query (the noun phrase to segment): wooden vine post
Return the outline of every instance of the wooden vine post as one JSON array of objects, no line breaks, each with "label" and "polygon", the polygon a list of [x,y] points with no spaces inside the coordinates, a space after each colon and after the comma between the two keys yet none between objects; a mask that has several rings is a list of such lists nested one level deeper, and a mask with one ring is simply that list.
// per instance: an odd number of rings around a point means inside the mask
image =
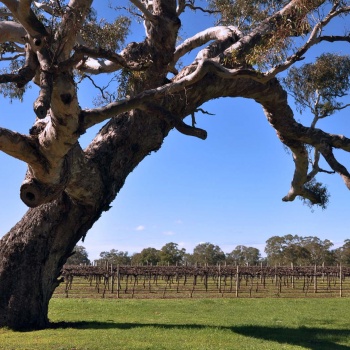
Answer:
[{"label": "wooden vine post", "polygon": [[236,279],[236,296],[238,299],[239,289],[239,267],[237,264]]},{"label": "wooden vine post", "polygon": [[119,264],[117,264],[116,274],[117,286],[117,297],[119,300],[120,294],[120,273]]},{"label": "wooden vine post", "polygon": [[342,297],[343,295],[342,291],[343,293],[342,286],[343,288],[342,273],[342,265],[340,262],[339,269],[339,276],[340,288],[340,292],[339,296]]},{"label": "wooden vine post", "polygon": [[314,270],[314,293],[317,293],[317,266],[315,263]]}]

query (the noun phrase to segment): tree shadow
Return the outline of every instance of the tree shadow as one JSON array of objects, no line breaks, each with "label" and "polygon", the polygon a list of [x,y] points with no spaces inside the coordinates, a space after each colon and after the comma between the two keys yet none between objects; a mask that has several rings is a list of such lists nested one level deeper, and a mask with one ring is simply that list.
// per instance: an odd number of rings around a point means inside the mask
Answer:
[{"label": "tree shadow", "polygon": [[334,329],[312,328],[304,327],[296,328],[274,327],[269,327],[250,325],[238,326],[230,327],[232,331],[238,334],[264,340],[277,342],[281,344],[285,344],[301,346],[311,350],[341,350],[350,349],[350,347],[345,345],[337,344],[338,342],[345,341],[350,339],[350,329]]},{"label": "tree shadow", "polygon": [[86,329],[118,329],[125,330],[143,327],[153,327],[167,329],[191,329],[196,330],[212,328],[216,330],[220,329],[225,330],[229,330],[237,334],[262,340],[273,341],[278,343],[305,347],[306,349],[315,350],[349,350],[350,346],[338,344],[339,342],[349,340],[350,338],[350,329],[334,329],[312,328],[302,327],[298,328],[272,327],[253,325],[231,326],[213,326],[194,324],[178,324],[144,323],[116,323],[112,320],[109,322],[87,321],[67,322],[50,323],[50,328],[55,329],[63,328]]}]

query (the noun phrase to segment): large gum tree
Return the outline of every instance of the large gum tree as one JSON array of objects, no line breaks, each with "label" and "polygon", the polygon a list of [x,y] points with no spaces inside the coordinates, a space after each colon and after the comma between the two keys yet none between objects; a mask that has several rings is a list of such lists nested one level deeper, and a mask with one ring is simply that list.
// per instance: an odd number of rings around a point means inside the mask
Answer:
[{"label": "large gum tree", "polygon": [[[327,25],[344,17],[350,12],[348,1],[287,0],[212,0],[207,2],[192,0],[131,0],[119,9],[120,1],[110,1],[117,14],[114,23],[99,22],[97,18],[99,3],[95,2],[96,11],[92,10],[92,0],[56,0],[36,2],[29,0],[2,0],[0,28],[1,57],[9,67],[8,72],[0,75],[1,91],[20,98],[28,84],[36,84],[40,89],[32,107],[37,118],[27,135],[0,127],[0,151],[29,165],[19,192],[21,199],[29,208],[26,214],[0,241],[0,325],[15,329],[42,328],[48,325],[48,303],[57,285],[62,267],[75,245],[110,206],[130,173],[146,156],[160,148],[164,139],[173,128],[184,134],[205,139],[206,131],[183,123],[184,117],[194,115],[206,101],[222,97],[242,97],[252,99],[261,105],[268,121],[281,141],[292,153],[295,165],[290,188],[283,200],[289,202],[300,196],[313,204],[325,205],[324,192],[318,182],[313,181],[319,169],[309,163],[309,148],[314,148],[330,167],[330,171],[338,173],[350,189],[350,174],[334,155],[333,149],[350,150],[350,140],[344,136],[331,134],[312,125],[308,127],[297,122],[287,101],[287,94],[276,76],[307,56],[310,48],[322,42],[349,42],[349,35],[327,35]],[[78,84],[83,78],[120,72],[118,92],[103,95],[97,108],[83,109],[79,103]],[[200,32],[178,44],[181,19],[186,11],[204,12],[217,18],[217,25]],[[126,9],[133,19],[144,21],[145,40],[120,46],[127,32],[128,20],[117,13]],[[80,147],[79,138],[91,127],[102,122],[104,126],[85,150]],[[194,61],[184,66],[180,64],[182,57],[190,51],[197,52]]]}]

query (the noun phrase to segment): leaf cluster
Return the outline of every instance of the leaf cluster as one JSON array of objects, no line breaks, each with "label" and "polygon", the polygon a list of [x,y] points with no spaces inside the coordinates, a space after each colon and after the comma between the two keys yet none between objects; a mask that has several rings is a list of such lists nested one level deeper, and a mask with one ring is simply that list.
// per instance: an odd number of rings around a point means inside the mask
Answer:
[{"label": "leaf cluster", "polygon": [[316,195],[319,199],[319,203],[313,203],[308,199],[299,196],[300,200],[302,200],[303,203],[311,208],[315,205],[319,206],[323,209],[326,209],[328,204],[329,204],[330,194],[327,188],[327,186],[313,178],[308,182],[304,185],[305,188]]},{"label": "leaf cluster", "polygon": [[[23,87],[18,87],[16,83],[2,83],[4,84],[0,84],[0,95],[2,95],[6,98],[9,98],[11,103],[16,99],[22,101],[23,97],[24,94],[27,88],[30,88],[30,85],[28,84]],[[24,64],[24,59],[22,58],[20,59],[15,59],[11,61],[10,60],[9,66],[0,70],[0,74],[14,73],[15,72],[19,70]]]},{"label": "leaf cluster", "polygon": [[98,20],[94,17],[91,21],[87,21],[84,26],[81,34],[83,39],[90,48],[101,48],[107,50],[113,51],[117,51],[121,49],[121,45],[125,42],[126,37],[129,33],[130,19],[124,16],[119,16],[121,17],[116,18],[114,22],[110,23],[103,19]]},{"label": "leaf cluster", "polygon": [[248,1],[244,0],[209,0],[209,8],[219,13],[218,23],[222,25],[233,25],[239,28],[242,32],[246,33],[253,29],[269,16],[282,8],[290,1],[286,0],[252,0]]}]

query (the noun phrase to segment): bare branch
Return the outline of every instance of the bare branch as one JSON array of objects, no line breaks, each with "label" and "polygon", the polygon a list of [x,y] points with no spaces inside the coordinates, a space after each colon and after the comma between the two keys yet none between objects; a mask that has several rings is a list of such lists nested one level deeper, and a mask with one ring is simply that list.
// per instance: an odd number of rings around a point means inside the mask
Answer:
[{"label": "bare branch", "polygon": [[12,61],[25,56],[25,53],[20,53],[18,54],[13,56],[9,56],[3,57],[1,54],[0,57],[0,61]]},{"label": "bare branch", "polygon": [[210,73],[225,79],[249,78],[259,82],[264,82],[265,80],[264,76],[249,69],[228,69],[215,62],[208,60],[202,60],[198,65],[194,72],[174,82],[162,86],[155,89],[146,90],[132,98],[127,99],[115,102],[101,108],[86,110],[82,112],[84,119],[85,128],[88,128],[96,124],[123,112],[137,108],[142,109],[144,103],[182,90],[188,86],[197,82],[208,73]]},{"label": "bare branch", "polygon": [[178,5],[176,10],[176,14],[179,16],[185,9],[186,5],[186,0],[178,0]]},{"label": "bare branch", "polygon": [[36,37],[45,36],[48,34],[44,26],[38,19],[34,13],[31,9],[31,5],[32,1],[30,0],[2,0],[1,2],[6,5],[13,15],[20,23],[30,35],[32,37]]},{"label": "bare branch", "polygon": [[308,173],[307,178],[308,181],[312,180],[318,173],[334,174],[336,172],[334,171],[325,170],[319,167],[320,155],[321,155],[320,151],[316,148],[314,150],[314,158],[312,162],[311,158],[309,162],[310,162],[312,166],[312,170]]},{"label": "bare branch", "polygon": [[342,36],[320,36],[319,39],[320,43],[322,41],[332,42],[350,42],[350,35],[346,35]]},{"label": "bare branch", "polygon": [[10,42],[14,42],[22,44],[26,43],[25,42],[26,31],[22,25],[18,23],[11,21],[0,21],[0,43]]},{"label": "bare branch", "polygon": [[32,164],[39,161],[39,158],[32,143],[32,140],[28,136],[17,133],[4,128],[0,128],[0,150],[9,155],[27,163]]},{"label": "bare branch", "polygon": [[45,3],[41,3],[34,1],[34,5],[39,9],[41,9],[45,11],[47,13],[51,15],[55,14],[53,9],[49,4]]},{"label": "bare branch", "polygon": [[203,45],[212,40],[217,40],[221,41],[225,40],[230,37],[234,37],[238,38],[242,36],[242,34],[236,27],[232,26],[227,27],[225,26],[219,26],[215,27],[209,28],[197,34],[190,38],[185,40],[182,44],[177,47],[175,51],[173,61],[174,66],[178,60],[187,53],[194,49]]},{"label": "bare branch", "polygon": [[156,17],[149,11],[148,10],[139,0],[130,0],[130,2],[134,4],[142,13],[144,17],[144,18],[152,22],[153,20],[154,22]]},{"label": "bare branch", "polygon": [[78,34],[87,13],[91,6],[92,0],[70,0],[66,10],[62,18],[62,21],[58,32],[56,35],[57,37],[61,37],[60,57],[60,61],[67,60],[70,56],[70,54],[76,43],[77,42]]},{"label": "bare branch", "polygon": [[331,168],[341,176],[345,184],[350,191],[350,175],[348,171],[342,164],[337,161],[333,153],[332,148],[328,145],[322,145],[324,146],[319,148],[319,149],[321,153]]},{"label": "bare branch", "polygon": [[[77,46],[75,49],[76,60],[80,61],[82,56],[87,55],[90,57],[77,66],[77,69],[84,71],[88,71],[87,63],[90,58],[103,59],[107,59],[107,61],[112,62],[114,67],[114,71],[123,68],[127,68],[131,70],[143,70],[147,68],[153,61],[137,62],[132,62],[128,61],[121,55],[108,50],[105,50],[101,48],[97,49],[94,49],[83,46]],[[99,62],[100,66],[102,64]]]},{"label": "bare branch", "polygon": [[187,7],[194,11],[198,10],[204,13],[213,14],[218,13],[221,11],[217,11],[205,9],[199,6],[194,6],[195,2],[194,0],[190,0],[189,2],[185,4],[185,7]]},{"label": "bare branch", "polygon": [[201,139],[204,140],[207,138],[207,133],[205,130],[192,126],[192,127],[184,123],[182,119],[166,110],[160,106],[155,105],[151,103],[147,103],[145,104],[144,104],[147,110],[158,115],[162,118],[164,118],[172,125],[181,133],[189,136],[193,136]]}]

